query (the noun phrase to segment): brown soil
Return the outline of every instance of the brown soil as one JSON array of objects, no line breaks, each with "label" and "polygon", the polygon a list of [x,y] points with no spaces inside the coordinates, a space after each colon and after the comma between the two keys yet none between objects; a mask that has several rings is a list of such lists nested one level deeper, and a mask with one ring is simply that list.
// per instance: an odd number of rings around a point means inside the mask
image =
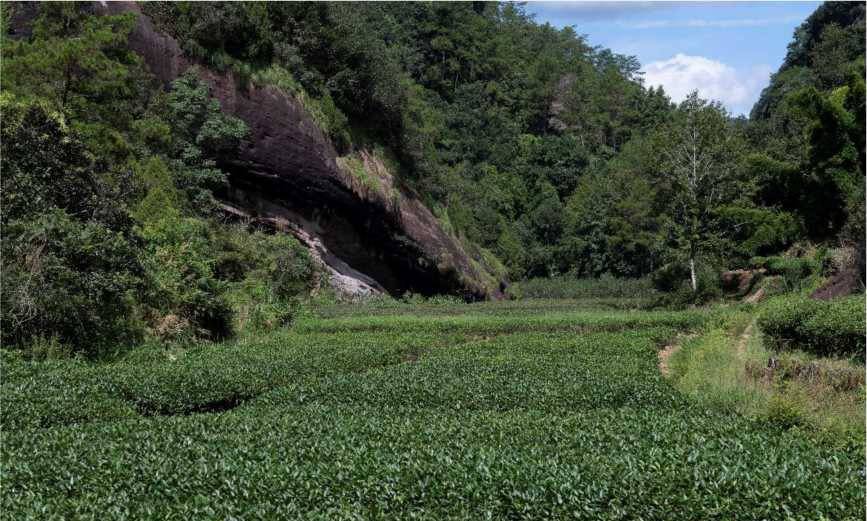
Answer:
[{"label": "brown soil", "polygon": [[670,375],[669,360],[672,355],[680,349],[680,344],[673,343],[666,346],[658,352],[659,364],[659,369],[662,375],[666,377]]},{"label": "brown soil", "polygon": [[811,298],[819,300],[829,300],[837,297],[849,295],[858,291],[863,287],[856,266],[853,266],[848,269],[834,275],[822,286],[812,293]]}]

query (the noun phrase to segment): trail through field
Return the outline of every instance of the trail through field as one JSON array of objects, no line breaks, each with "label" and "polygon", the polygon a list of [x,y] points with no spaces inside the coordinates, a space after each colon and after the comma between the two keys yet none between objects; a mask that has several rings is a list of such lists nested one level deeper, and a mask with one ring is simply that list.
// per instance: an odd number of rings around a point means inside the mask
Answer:
[{"label": "trail through field", "polygon": [[738,343],[736,347],[736,352],[739,358],[743,358],[746,351],[746,347],[749,341],[752,336],[755,320],[753,320],[744,330],[741,335],[739,339]]},{"label": "trail through field", "polygon": [[659,363],[659,369],[662,375],[667,377],[670,373],[669,360],[672,355],[680,349],[680,344],[673,342],[671,344],[667,345],[658,353]]},{"label": "trail through field", "polygon": [[[670,375],[670,368],[669,361],[672,355],[679,351],[684,341],[694,335],[685,335],[677,338],[673,340],[658,352],[658,365],[660,373],[666,377]],[[743,359],[746,351],[746,347],[752,336],[755,323],[754,319],[744,330],[739,337],[735,348],[738,358]]]},{"label": "trail through field", "polygon": [[688,334],[680,334],[669,342],[663,349],[658,352],[658,366],[661,374],[666,377],[670,375],[670,367],[669,362],[671,357],[680,350],[684,342],[696,336],[693,332]]}]

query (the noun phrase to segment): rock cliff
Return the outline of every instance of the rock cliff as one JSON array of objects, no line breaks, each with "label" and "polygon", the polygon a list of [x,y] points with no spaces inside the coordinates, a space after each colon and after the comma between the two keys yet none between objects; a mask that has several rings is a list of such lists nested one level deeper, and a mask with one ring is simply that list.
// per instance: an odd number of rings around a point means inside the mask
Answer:
[{"label": "rock cliff", "polygon": [[359,282],[360,293],[383,290],[396,296],[408,291],[423,294],[454,294],[472,300],[502,297],[505,281],[496,277],[480,256],[474,259],[460,241],[445,231],[432,213],[414,194],[398,186],[386,168],[363,151],[358,151],[367,175],[374,176],[375,183],[361,183],[341,161],[331,142],[296,98],[274,86],[249,83],[241,85],[231,72],[219,72],[197,64],[183,53],[177,41],[158,30],[133,1],[97,4],[97,10],[105,14],[138,13],[138,23],[129,38],[129,47],[141,56],[157,79],[166,85],[193,66],[226,112],[243,120],[251,131],[238,151],[221,165],[230,175],[230,187],[222,196],[231,215],[268,222],[299,237],[327,264],[334,278],[347,277]]}]

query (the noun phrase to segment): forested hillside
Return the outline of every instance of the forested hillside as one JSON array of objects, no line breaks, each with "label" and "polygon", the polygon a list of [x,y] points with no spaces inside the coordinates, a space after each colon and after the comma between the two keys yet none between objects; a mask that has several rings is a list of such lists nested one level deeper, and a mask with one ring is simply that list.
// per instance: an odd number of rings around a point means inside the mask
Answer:
[{"label": "forested hillside", "polygon": [[843,239],[859,245],[859,258],[864,258],[865,90],[865,7],[863,2],[828,2],[819,7],[796,31],[784,62],[760,97],[751,114],[750,132],[755,153],[748,158],[748,165],[759,184],[758,203],[776,207],[795,216],[799,226],[798,235],[817,241],[835,240],[842,231]]},{"label": "forested hillside", "polygon": [[[580,275],[610,272],[628,275],[646,273],[655,266],[648,257],[651,238],[634,240],[631,229],[622,229],[613,246],[600,244],[588,235],[613,235],[611,229],[593,230],[575,193],[593,189],[590,179],[605,173],[607,162],[618,155],[631,139],[660,124],[672,111],[664,92],[642,88],[637,60],[594,47],[571,29],[560,30],[534,23],[519,5],[478,3],[285,4],[262,6],[223,4],[215,8],[194,4],[147,4],[145,10],[181,41],[190,53],[217,67],[232,67],[254,79],[261,69],[293,78],[337,144],[347,153],[371,139],[390,147],[401,161],[401,180],[420,192],[446,225],[493,252],[508,265],[512,278],[573,270]],[[622,202],[634,212],[651,211],[648,200]],[[645,215],[633,215],[628,221],[641,220]]]},{"label": "forested hillside", "polygon": [[[864,4],[824,4],[796,32],[787,57],[748,119],[731,117],[719,103],[693,95],[677,106],[661,89],[645,88],[637,59],[594,46],[574,30],[536,23],[520,5],[508,3],[156,3],[140,5],[158,29],[175,38],[189,58],[210,71],[229,71],[240,85],[270,85],[298,99],[361,183],[374,184],[364,166],[369,149],[390,169],[400,193],[416,194],[433,213],[443,229],[473,253],[472,268],[487,274],[502,262],[510,280],[557,275],[639,277],[653,274],[661,290],[685,290],[696,302],[719,286],[719,270],[745,266],[755,257],[775,255],[804,240],[835,247],[843,240],[864,246]],[[2,52],[3,343],[98,352],[139,339],[147,330],[168,338],[187,335],[219,339],[245,327],[272,327],[292,320],[293,300],[319,287],[320,271],[308,251],[293,237],[225,223],[218,200],[229,186],[225,163],[249,137],[248,125],[227,113],[194,71],[164,86],[126,44],[137,15],[106,16],[90,4],[4,4]]]},{"label": "forested hillside", "polygon": [[[536,24],[520,6],[509,4],[374,4],[248,5],[146,4],[146,10],[182,41],[190,53],[217,67],[231,67],[253,78],[262,69],[292,77],[338,145],[348,152],[372,139],[389,146],[401,160],[401,179],[421,192],[442,219],[473,242],[492,250],[508,267],[512,278],[558,274],[640,276],[700,252],[708,266],[718,268],[779,251],[801,239],[834,240],[854,211],[862,223],[864,214],[848,208],[863,179],[863,103],[864,5],[856,3],[830,3],[821,7],[796,33],[785,63],[756,107],[751,121],[732,119],[718,104],[694,98],[676,108],[661,89],[644,88],[636,59],[593,46],[575,31]],[[690,127],[701,126],[709,167],[707,185],[717,192],[685,194],[694,201],[672,204],[683,194],[677,178],[676,144]]]}]

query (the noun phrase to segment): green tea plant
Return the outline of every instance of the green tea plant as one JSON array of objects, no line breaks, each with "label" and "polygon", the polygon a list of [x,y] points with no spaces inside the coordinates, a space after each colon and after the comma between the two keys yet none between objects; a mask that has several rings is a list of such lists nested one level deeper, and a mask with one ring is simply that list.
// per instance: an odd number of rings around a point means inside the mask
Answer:
[{"label": "green tea plant", "polygon": [[758,324],[774,348],[779,349],[798,349],[820,356],[854,357],[863,360],[865,351],[865,316],[863,295],[859,295],[831,301],[819,301],[802,298],[782,297],[770,302],[759,318]]},{"label": "green tea plant", "polygon": [[77,359],[27,360],[19,353],[3,353],[0,466],[4,479],[3,512],[16,519],[58,519],[104,517],[119,519],[212,519],[216,518],[391,519],[859,519],[864,517],[863,447],[819,444],[793,422],[756,421],[701,404],[680,393],[657,369],[657,350],[680,332],[719,322],[712,312],[625,312],[527,301],[527,314],[514,303],[476,305],[449,303],[393,304],[384,315],[341,314],[334,318],[305,314],[292,327],[219,344],[201,343],[167,350],[156,343],[98,364]]},{"label": "green tea plant", "polygon": [[522,299],[534,298],[557,299],[604,298],[622,298],[627,297],[638,298],[642,297],[646,298],[653,297],[656,293],[650,278],[632,279],[604,276],[595,279],[589,278],[578,278],[570,276],[536,278],[516,283],[509,289],[510,294]]}]

